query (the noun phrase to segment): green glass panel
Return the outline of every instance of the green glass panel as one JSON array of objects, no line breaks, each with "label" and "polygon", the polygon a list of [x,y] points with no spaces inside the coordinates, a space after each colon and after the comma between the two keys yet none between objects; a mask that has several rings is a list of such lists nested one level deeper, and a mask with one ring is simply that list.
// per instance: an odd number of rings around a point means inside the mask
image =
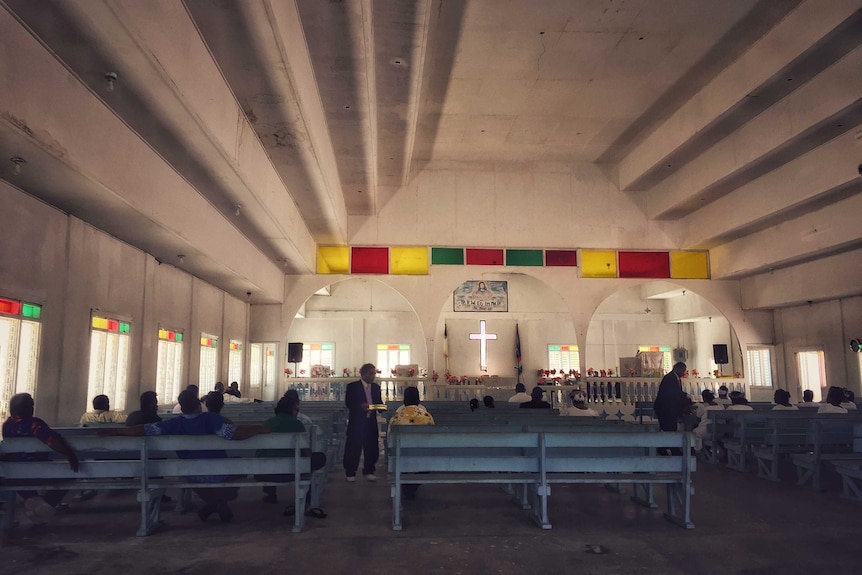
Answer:
[{"label": "green glass panel", "polygon": [[560,346],[558,345],[552,345],[548,346],[549,351],[560,351]]},{"label": "green glass panel", "polygon": [[507,249],[505,253],[505,261],[507,266],[544,266],[544,258],[542,250],[511,249]]},{"label": "green glass panel", "polygon": [[432,265],[464,265],[464,252],[463,248],[432,248]]},{"label": "green glass panel", "polygon": [[180,342],[183,340],[183,336],[182,333],[177,332],[175,335],[175,341]]},{"label": "green glass panel", "polygon": [[121,333],[129,333],[130,331],[130,326],[129,324],[124,322],[120,322],[119,327],[120,334]]},{"label": "green glass panel", "polygon": [[333,344],[322,344],[321,347],[321,349],[326,350],[332,350],[333,348]]},{"label": "green glass panel", "polygon": [[22,305],[22,316],[36,319],[40,318],[41,312],[41,307],[36,305],[26,303]]}]

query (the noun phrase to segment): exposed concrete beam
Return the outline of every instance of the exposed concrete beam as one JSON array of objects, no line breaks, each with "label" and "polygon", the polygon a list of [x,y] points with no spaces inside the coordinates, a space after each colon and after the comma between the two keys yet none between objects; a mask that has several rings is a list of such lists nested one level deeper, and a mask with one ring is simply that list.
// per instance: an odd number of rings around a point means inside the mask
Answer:
[{"label": "exposed concrete beam", "polygon": [[[823,61],[841,55],[841,49],[849,41],[859,42],[858,27],[859,12],[862,5],[858,0],[830,0],[828,11],[822,2],[809,0],[793,11],[735,63],[719,74],[630,153],[619,165],[620,188],[627,191],[647,189],[680,167],[674,164],[692,159],[693,151],[682,153],[683,147],[698,139],[712,143],[722,137],[727,129],[741,125],[792,90],[801,78],[788,82],[778,76],[795,65],[804,74],[830,63]],[[829,38],[832,44],[822,53],[811,54],[810,50],[842,24],[846,27],[837,38]],[[672,159],[675,153],[681,154],[678,158]]]},{"label": "exposed concrete beam", "polygon": [[683,167],[673,175],[645,193],[647,214],[652,219],[679,218],[717,199],[750,181],[832,139],[862,121],[862,48],[860,47],[772,107]]},{"label": "exposed concrete beam", "polygon": [[[862,250],[856,250],[818,259],[788,268],[754,276],[740,281],[742,304],[744,310],[771,309],[839,298],[862,295],[862,266],[858,265],[862,257]],[[810,280],[817,277],[817,281]]]},{"label": "exposed concrete beam", "polygon": [[854,132],[846,134],[740,188],[686,217],[682,224],[682,246],[688,249],[709,248],[741,236],[757,232],[830,203],[834,203],[858,191],[862,184],[858,172],[858,163],[862,159]]},{"label": "exposed concrete beam", "polygon": [[[55,182],[38,190],[25,190],[63,208],[66,196],[76,194],[94,209],[86,214],[87,222],[158,257],[157,248],[167,246],[173,253],[197,254],[201,262],[187,262],[192,272],[201,272],[201,278],[220,288],[235,288],[237,277],[247,284],[258,286],[262,301],[280,301],[283,293],[283,272],[244,236],[157,153],[108,108],[36,39],[5,10],[0,10],[0,54],[16,53],[17,58],[0,58],[0,76],[5,79],[0,95],[0,139],[31,147],[38,156],[28,169],[49,171],[42,182]],[[140,231],[136,226],[147,226],[150,244],[143,246],[135,240]],[[177,253],[177,246],[188,250]]]},{"label": "exposed concrete beam", "polygon": [[862,194],[858,194],[842,201],[762,231],[719,246],[710,250],[711,278],[716,279],[736,279],[772,269],[776,269],[850,250],[862,246],[862,229],[859,225],[859,215],[862,211]]}]

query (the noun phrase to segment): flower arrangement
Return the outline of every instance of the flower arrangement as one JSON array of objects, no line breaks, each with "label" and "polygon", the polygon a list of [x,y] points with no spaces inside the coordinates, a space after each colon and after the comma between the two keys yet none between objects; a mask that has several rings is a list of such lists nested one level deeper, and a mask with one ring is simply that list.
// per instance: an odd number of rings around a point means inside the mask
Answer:
[{"label": "flower arrangement", "polygon": [[435,369],[433,372],[432,370],[431,378],[433,382],[435,382],[437,381],[439,377],[439,376]]},{"label": "flower arrangement", "polygon": [[412,377],[415,376],[416,372],[414,368],[410,368],[408,371],[408,376]]},{"label": "flower arrangement", "polygon": [[285,368],[284,371],[285,374],[289,376],[290,375],[294,372],[289,368]]},{"label": "flower arrangement", "polygon": [[306,371],[307,370],[303,369],[299,372],[302,376],[306,375]]},{"label": "flower arrangement", "polygon": [[459,384],[464,385],[468,384],[468,380],[467,376],[463,375],[458,379]]},{"label": "flower arrangement", "polygon": [[419,372],[420,377],[425,378],[429,377],[428,376],[428,372],[427,369],[423,368],[421,368]]},{"label": "flower arrangement", "polygon": [[699,373],[697,369],[692,369],[691,371],[691,375],[696,378],[699,377]]},{"label": "flower arrangement", "polygon": [[397,372],[395,368],[391,368],[390,371],[390,372],[393,377],[396,376]]}]

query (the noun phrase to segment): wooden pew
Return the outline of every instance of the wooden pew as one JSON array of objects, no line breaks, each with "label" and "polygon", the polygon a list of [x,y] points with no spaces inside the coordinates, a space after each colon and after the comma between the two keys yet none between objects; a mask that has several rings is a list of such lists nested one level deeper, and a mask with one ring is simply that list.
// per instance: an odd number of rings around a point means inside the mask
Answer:
[{"label": "wooden pew", "polygon": [[821,490],[821,473],[823,464],[830,464],[834,465],[839,462],[853,463],[862,460],[858,438],[862,440],[862,423],[858,423],[858,418],[848,419],[843,418],[839,421],[822,418],[815,419],[809,429],[809,434],[812,438],[813,444],[810,449],[803,453],[794,453],[790,455],[797,471],[797,485],[803,487],[810,481],[812,487],[816,490]]},{"label": "wooden pew", "polygon": [[[301,531],[305,522],[305,498],[309,483],[310,459],[301,454],[301,450],[309,447],[308,433],[280,433],[259,435],[246,440],[229,441],[213,436],[167,436],[129,437],[66,436],[67,441],[79,456],[79,472],[73,472],[64,458],[35,438],[12,438],[0,442],[0,496],[7,505],[1,528],[8,529],[14,525],[15,495],[19,490],[136,489],[141,506],[141,521],[137,534],[142,537],[153,533],[161,526],[159,504],[165,489],[169,487],[186,488],[280,485],[284,482],[253,479],[255,475],[293,475],[295,486],[295,513],[293,531]],[[178,459],[176,451],[190,451],[211,450],[224,451],[228,458],[210,459]],[[5,461],[9,454],[40,453],[50,457],[47,461]],[[289,450],[294,455],[285,457],[256,457],[259,449]],[[190,477],[212,476],[210,481],[189,481]]]},{"label": "wooden pew", "polygon": [[[392,488],[394,530],[402,530],[401,486],[406,483],[434,484],[441,483],[480,483],[522,486],[531,492],[534,500],[533,517],[544,530],[552,528],[548,516],[548,500],[551,483],[633,483],[645,494],[634,499],[640,503],[653,506],[652,483],[670,484],[667,518],[687,528],[693,527],[690,516],[691,472],[696,464],[689,455],[693,440],[690,433],[660,433],[600,425],[574,432],[553,430],[531,431],[515,431],[508,427],[500,429],[485,427],[394,426],[388,437],[389,459],[389,478]],[[657,450],[665,447],[678,449],[687,456],[659,456]]]}]

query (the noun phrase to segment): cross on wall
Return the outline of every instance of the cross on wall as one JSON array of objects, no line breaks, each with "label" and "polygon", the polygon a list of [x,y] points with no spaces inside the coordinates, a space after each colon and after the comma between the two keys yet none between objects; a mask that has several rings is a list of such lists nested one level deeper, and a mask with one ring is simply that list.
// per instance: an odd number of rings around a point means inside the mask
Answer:
[{"label": "cross on wall", "polygon": [[480,333],[472,333],[468,335],[471,340],[480,340],[480,371],[487,372],[487,341],[497,339],[497,334],[486,333],[486,324],[485,320],[480,320]]}]

